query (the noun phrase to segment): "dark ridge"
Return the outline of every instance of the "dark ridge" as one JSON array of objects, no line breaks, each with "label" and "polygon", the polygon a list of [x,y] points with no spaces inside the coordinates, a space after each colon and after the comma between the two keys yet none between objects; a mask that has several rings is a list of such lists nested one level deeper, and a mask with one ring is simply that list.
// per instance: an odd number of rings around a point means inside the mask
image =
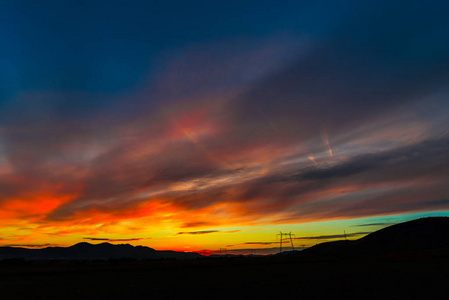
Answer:
[{"label": "dark ridge", "polygon": [[322,243],[307,249],[303,251],[303,254],[314,255],[381,255],[397,253],[433,253],[438,250],[442,251],[449,250],[449,217],[428,217],[414,220],[390,226],[377,231],[357,240],[351,241],[338,241]]},{"label": "dark ridge", "polygon": [[10,247],[0,247],[0,259],[22,258],[34,260],[47,259],[69,259],[77,260],[81,259],[86,260],[123,259],[121,258],[142,259],[189,259],[203,257],[199,254],[195,253],[188,253],[172,251],[157,251],[151,248],[142,246],[133,246],[129,244],[124,244],[114,245],[109,243],[93,244],[83,242],[67,247],[50,247],[39,249],[33,249]]}]

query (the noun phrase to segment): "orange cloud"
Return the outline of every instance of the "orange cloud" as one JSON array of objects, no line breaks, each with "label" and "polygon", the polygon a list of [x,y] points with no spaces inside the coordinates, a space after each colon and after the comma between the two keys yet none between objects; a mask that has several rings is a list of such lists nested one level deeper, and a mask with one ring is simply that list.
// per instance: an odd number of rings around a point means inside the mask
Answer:
[{"label": "orange cloud", "polygon": [[0,204],[0,216],[3,220],[21,218],[25,218],[29,221],[38,221],[44,218],[49,213],[61,205],[68,202],[73,199],[76,195],[65,195],[45,194],[25,197],[23,198],[19,198],[7,199]]}]

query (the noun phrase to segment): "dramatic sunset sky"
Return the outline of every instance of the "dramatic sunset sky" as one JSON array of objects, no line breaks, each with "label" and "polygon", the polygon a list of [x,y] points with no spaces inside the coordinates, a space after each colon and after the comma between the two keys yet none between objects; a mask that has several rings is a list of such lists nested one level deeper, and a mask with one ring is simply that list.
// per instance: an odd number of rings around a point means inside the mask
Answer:
[{"label": "dramatic sunset sky", "polygon": [[294,244],[308,246],[338,238],[358,238],[388,225],[425,216],[449,215],[449,6],[446,1],[318,1],[99,1],[40,1],[4,0],[0,6],[0,245],[37,247],[68,246],[82,241],[122,243],[183,251],[256,249],[277,248],[279,231],[295,234]]}]

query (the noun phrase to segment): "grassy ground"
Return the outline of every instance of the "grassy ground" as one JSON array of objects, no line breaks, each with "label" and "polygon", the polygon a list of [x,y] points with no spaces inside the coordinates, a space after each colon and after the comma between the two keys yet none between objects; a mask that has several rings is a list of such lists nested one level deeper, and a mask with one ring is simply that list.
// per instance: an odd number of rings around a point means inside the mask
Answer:
[{"label": "grassy ground", "polygon": [[46,261],[41,262],[9,261],[0,263],[0,299],[184,299],[188,298],[199,299],[351,299],[447,299],[446,288],[449,277],[449,260],[443,259],[416,261],[360,260],[355,259],[320,261],[271,260],[262,258],[243,259],[239,258],[217,259],[186,261],[108,261],[104,262]]}]

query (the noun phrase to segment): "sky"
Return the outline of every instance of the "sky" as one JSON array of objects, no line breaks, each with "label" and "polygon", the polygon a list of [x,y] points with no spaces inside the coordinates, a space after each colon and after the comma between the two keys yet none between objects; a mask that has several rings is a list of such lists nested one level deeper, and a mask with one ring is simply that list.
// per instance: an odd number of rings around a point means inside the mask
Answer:
[{"label": "sky", "polygon": [[449,215],[449,23],[448,4],[443,1],[328,1],[100,1],[41,1],[7,0],[0,3],[0,237],[0,245],[36,247],[67,246],[83,241],[121,243],[182,251],[218,251],[258,253],[278,252],[280,232],[292,233],[292,239],[284,242],[284,247],[307,247],[325,241],[345,238],[354,239],[389,225],[421,217]]}]

